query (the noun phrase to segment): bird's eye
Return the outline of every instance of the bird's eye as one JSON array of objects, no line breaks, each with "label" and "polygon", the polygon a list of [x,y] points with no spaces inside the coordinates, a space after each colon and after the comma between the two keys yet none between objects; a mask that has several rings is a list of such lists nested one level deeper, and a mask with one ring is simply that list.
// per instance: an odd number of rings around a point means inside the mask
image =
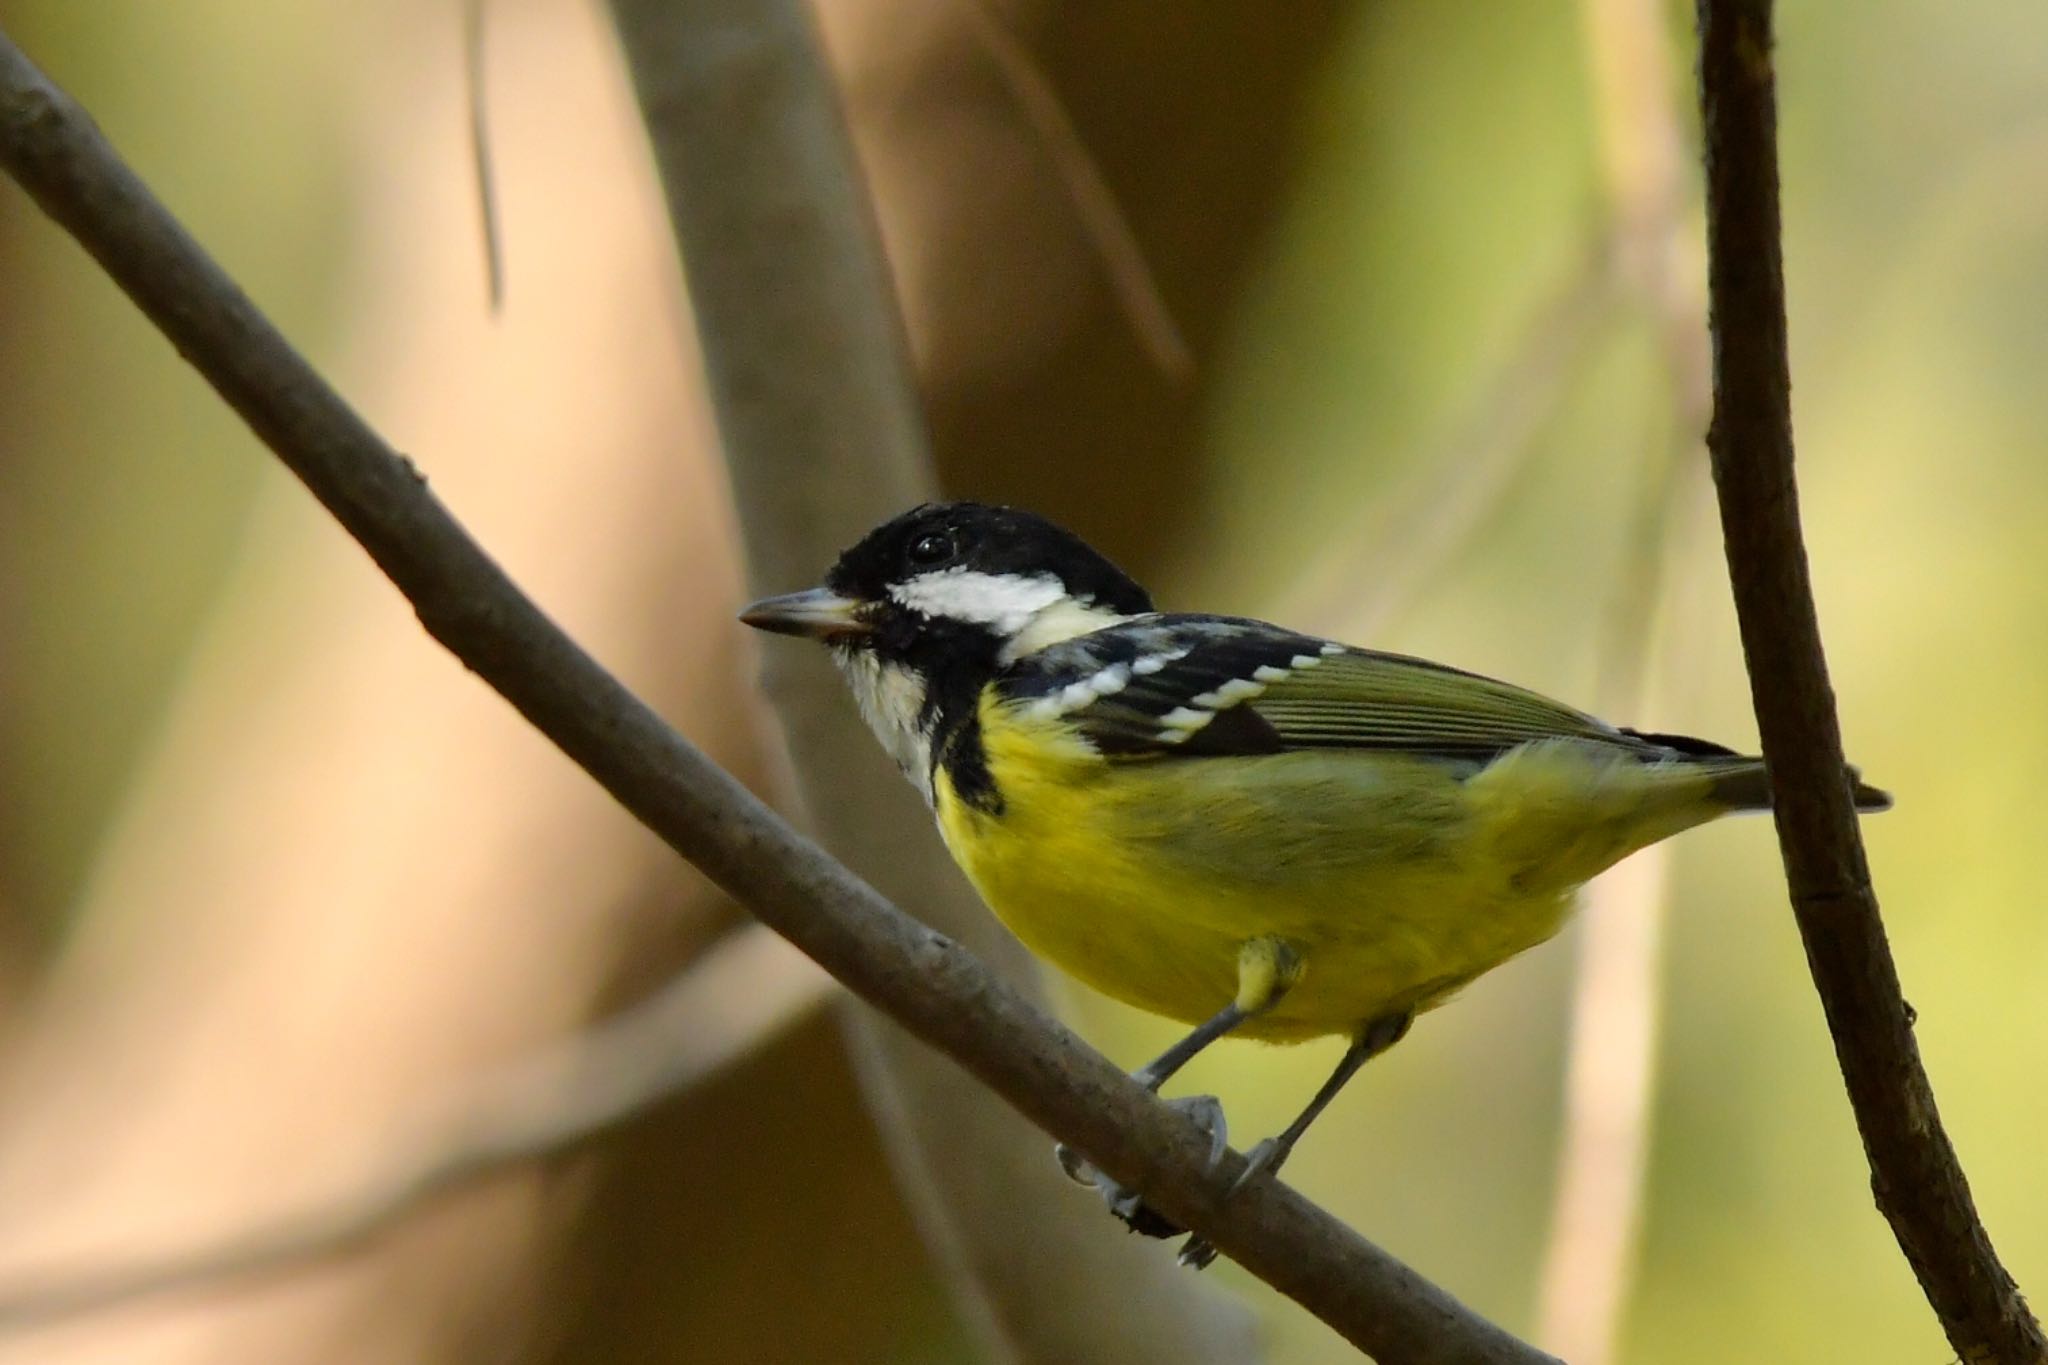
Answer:
[{"label": "bird's eye", "polygon": [[920,537],[911,544],[908,550],[908,558],[914,564],[927,567],[942,564],[954,558],[956,551],[955,543],[949,535],[942,533],[931,533]]}]

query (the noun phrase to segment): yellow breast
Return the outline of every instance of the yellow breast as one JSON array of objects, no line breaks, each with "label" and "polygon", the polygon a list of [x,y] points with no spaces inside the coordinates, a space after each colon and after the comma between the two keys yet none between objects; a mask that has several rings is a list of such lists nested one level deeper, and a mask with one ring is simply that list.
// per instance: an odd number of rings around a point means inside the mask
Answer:
[{"label": "yellow breast", "polygon": [[1204,1020],[1235,996],[1238,949],[1248,938],[1281,937],[1301,955],[1304,975],[1277,1007],[1238,1032],[1285,1042],[1350,1030],[1395,1010],[1426,1008],[1484,971],[1557,932],[1577,884],[1635,848],[1714,813],[1694,794],[1658,789],[1650,768],[1599,763],[1580,746],[1531,746],[1464,781],[1447,766],[1406,756],[1332,750],[1180,760],[1108,761],[1053,721],[985,700],[981,709],[983,744],[1001,806],[986,811],[964,802],[942,770],[935,785],[934,804],[946,844],[991,908],[1034,951],[1106,994],[1185,1022]]}]

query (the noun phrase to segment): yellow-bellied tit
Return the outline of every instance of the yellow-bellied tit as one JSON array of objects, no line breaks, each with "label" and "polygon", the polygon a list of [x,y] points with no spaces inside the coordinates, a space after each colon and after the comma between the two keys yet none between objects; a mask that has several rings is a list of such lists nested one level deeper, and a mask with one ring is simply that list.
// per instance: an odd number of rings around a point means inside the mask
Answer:
[{"label": "yellow-bellied tit", "polygon": [[[1400,1040],[1415,1015],[1560,929],[1579,885],[1633,851],[1729,812],[1765,809],[1771,799],[1762,761],[1699,739],[1622,729],[1519,687],[1420,659],[1352,647],[1256,620],[1156,612],[1145,590],[1074,535],[1028,512],[960,502],[919,507],[881,526],[840,557],[819,588],[757,602],[741,615],[749,626],[824,641],[846,676],[868,725],[933,807],[944,842],[991,909],[1029,947],[1096,989],[1195,1028],[1135,1076],[1154,1091],[1199,1051],[1225,1034],[1284,1043],[1337,1033],[1351,1042],[1336,1070],[1292,1125],[1252,1149],[1248,1174],[1277,1169],[1314,1118],[1366,1060]],[[1064,1151],[1068,1172],[1093,1183],[1131,1225],[1163,1237],[1180,1230]],[[1225,1127],[1213,1098],[1180,1101],[1210,1128],[1220,1157]],[[1887,795],[1856,782],[1857,806],[1882,810]],[[1182,1258],[1204,1265],[1214,1251],[1192,1241]]]}]

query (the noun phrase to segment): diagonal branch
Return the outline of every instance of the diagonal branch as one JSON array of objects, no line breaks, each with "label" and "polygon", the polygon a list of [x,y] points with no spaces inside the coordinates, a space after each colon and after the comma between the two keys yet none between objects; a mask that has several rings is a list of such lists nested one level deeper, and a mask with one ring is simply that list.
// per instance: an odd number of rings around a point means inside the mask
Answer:
[{"label": "diagonal branch", "polygon": [[1239,1262],[1383,1362],[1539,1362],[1551,1359],[1484,1320],[1283,1185],[1259,1181],[1234,1199],[1222,1194],[1245,1168],[1235,1153],[1210,1172],[1206,1136],[1021,998],[950,940],[919,925],[800,835],[664,723],[577,646],[530,601],[429,492],[421,476],[331,390],[158,203],[76,106],[0,36],[0,162],[91,254],[406,594],[429,633],[486,681],[648,827],[846,985],[956,1061],[1050,1134],[1065,1140],[1177,1222],[1199,1230]]},{"label": "diagonal branch", "polygon": [[1953,1346],[1964,1362],[2027,1365],[2048,1360],[2048,1343],[1992,1248],[1936,1109],[1879,913],[1845,773],[1844,753],[1809,580],[1797,505],[1779,213],[1771,0],[1699,0],[1700,93],[1705,141],[1714,404],[1709,443],[1733,589],[1794,912],[1872,1172],[1873,1193]]}]

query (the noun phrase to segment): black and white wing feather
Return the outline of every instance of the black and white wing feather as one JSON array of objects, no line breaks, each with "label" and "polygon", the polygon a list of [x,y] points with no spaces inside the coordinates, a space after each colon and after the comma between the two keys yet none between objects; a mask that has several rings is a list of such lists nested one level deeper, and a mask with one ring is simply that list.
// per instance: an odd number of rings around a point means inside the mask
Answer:
[{"label": "black and white wing feather", "polygon": [[1623,731],[1526,689],[1408,656],[1357,649],[1259,622],[1226,617],[1161,615],[1135,619],[1049,647],[1014,664],[997,683],[1007,701],[1074,725],[1102,754],[1121,759],[1261,754],[1312,748],[1376,750],[1480,763],[1529,741],[1566,737],[1610,745],[1646,759],[1731,756],[1731,751],[1699,741]]}]

